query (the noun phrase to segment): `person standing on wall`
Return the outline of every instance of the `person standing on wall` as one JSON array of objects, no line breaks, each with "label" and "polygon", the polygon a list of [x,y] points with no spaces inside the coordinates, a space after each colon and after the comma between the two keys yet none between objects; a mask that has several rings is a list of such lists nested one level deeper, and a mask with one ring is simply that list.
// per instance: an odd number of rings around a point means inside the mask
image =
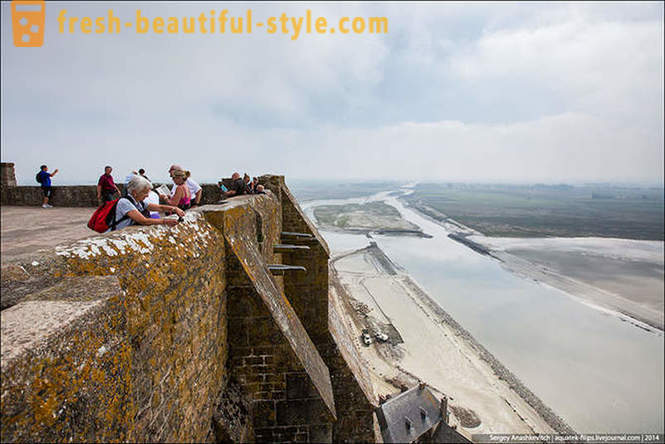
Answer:
[{"label": "person standing on wall", "polygon": [[48,203],[50,198],[52,195],[51,178],[59,171],[56,168],[53,173],[49,173],[47,165],[41,165],[40,170],[37,174],[36,179],[41,185],[42,191],[44,195],[43,201],[42,208],[52,208],[52,206]]},{"label": "person standing on wall", "polygon": [[111,177],[112,167],[106,165],[104,174],[100,176],[97,187],[97,197],[101,204],[113,200],[115,197],[116,193],[121,194],[120,191],[114,182],[112,175]]}]

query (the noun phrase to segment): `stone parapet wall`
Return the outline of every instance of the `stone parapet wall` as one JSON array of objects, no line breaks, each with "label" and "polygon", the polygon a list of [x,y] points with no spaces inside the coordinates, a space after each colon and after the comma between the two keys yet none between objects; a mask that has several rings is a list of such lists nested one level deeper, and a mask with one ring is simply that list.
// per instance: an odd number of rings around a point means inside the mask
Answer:
[{"label": "stone parapet wall", "polygon": [[[2,265],[2,441],[212,441],[231,437],[275,441],[372,441],[372,403],[356,377],[360,368],[345,361],[351,350],[336,326],[330,334],[328,303],[328,248],[314,227],[307,221],[281,176],[261,176],[261,180],[272,193],[235,198],[223,205],[207,205],[188,212],[184,222],[175,227],[133,227],[57,247],[55,251],[39,253],[22,262]],[[303,254],[274,252],[273,246],[282,242],[282,231],[311,232],[310,250]],[[305,264],[308,272],[271,276],[267,264]],[[204,196],[218,193],[216,185],[204,186]]]},{"label": "stone parapet wall", "polygon": [[65,285],[56,286],[2,312],[2,441],[67,441],[71,438],[78,441],[100,440],[105,441],[128,439],[135,407],[129,402],[133,385],[131,374],[131,348],[126,342],[127,315],[122,303],[124,296],[117,277],[78,277],[65,279]]},{"label": "stone parapet wall", "polygon": [[[52,186],[52,196],[48,201],[55,206],[70,207],[97,207],[98,203],[96,191],[96,186],[91,185],[87,186]],[[42,204],[44,195],[40,186],[5,186],[3,185],[0,190],[1,201],[1,205],[31,206],[38,206]],[[118,186],[122,191],[122,186]]]},{"label": "stone parapet wall", "polygon": [[[66,207],[95,207],[99,205],[96,192],[96,185],[82,185],[70,186],[52,185],[53,195],[49,202],[55,206]],[[0,185],[0,205],[31,206],[40,206],[44,195],[39,185],[31,186],[17,186],[14,178],[13,185],[8,172],[3,172],[7,177],[7,184],[3,181]],[[202,190],[201,205],[216,204],[222,199],[221,192],[218,184],[200,183]],[[227,187],[231,187],[231,179],[227,178],[222,181]],[[117,183],[118,188],[123,191],[123,184]],[[160,183],[154,183],[158,187]],[[173,184],[167,184],[170,188]]]},{"label": "stone parapet wall", "polygon": [[0,184],[3,186],[16,186],[17,184],[15,174],[14,163],[8,162],[2,162],[0,165]]},{"label": "stone parapet wall", "polygon": [[[328,369],[311,340],[280,286],[269,274],[261,259],[267,257],[275,263],[276,255],[267,255],[280,240],[282,228],[277,205],[268,211],[245,211],[242,207],[230,208],[225,213],[210,213],[209,217],[222,226],[227,244],[227,259],[229,279],[227,290],[229,301],[229,330],[241,333],[229,338],[229,367],[232,379],[238,382],[253,399],[253,420],[256,439],[260,441],[307,441],[328,442],[332,441],[332,424],[336,418],[333,392]],[[265,226],[266,216],[280,223]],[[255,229],[244,228],[253,225]],[[303,392],[302,386],[309,388]]]},{"label": "stone parapet wall", "polygon": [[[2,440],[91,441],[123,440],[136,441],[208,440],[214,402],[226,381],[225,363],[227,354],[224,238],[198,214],[189,214],[186,222],[174,228],[156,227],[133,228],[84,240],[58,249],[56,254],[20,265],[28,275],[45,275],[51,278],[38,281],[56,288],[33,289],[8,310],[3,310],[2,391],[13,401],[2,403]],[[26,335],[27,322],[18,315],[36,312],[35,316],[50,316],[45,311],[53,300],[61,305],[60,311],[72,311],[82,304],[72,293],[71,279],[92,279],[99,276],[112,276],[122,289],[106,297],[105,287],[88,286],[87,297],[101,301],[94,308],[66,318],[57,330],[45,331],[32,346],[13,356],[6,356],[6,350],[16,350],[16,342]],[[10,313],[18,314],[16,321],[10,328],[3,320]]]}]

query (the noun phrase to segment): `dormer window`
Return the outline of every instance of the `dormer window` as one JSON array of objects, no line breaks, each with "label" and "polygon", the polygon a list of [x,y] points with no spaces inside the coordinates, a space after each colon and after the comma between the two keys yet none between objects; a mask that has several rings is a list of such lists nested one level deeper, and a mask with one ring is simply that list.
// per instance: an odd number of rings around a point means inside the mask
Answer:
[{"label": "dormer window", "polygon": [[407,417],[405,417],[405,425],[407,432],[408,433],[412,433],[413,428],[412,421]]},{"label": "dormer window", "polygon": [[419,408],[420,412],[421,420],[424,422],[427,418],[427,413],[425,409],[421,407]]}]

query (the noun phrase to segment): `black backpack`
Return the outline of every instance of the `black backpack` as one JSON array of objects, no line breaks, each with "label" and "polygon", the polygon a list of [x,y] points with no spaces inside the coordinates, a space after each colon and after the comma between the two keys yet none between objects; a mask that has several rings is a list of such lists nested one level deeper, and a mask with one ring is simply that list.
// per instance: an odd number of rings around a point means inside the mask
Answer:
[{"label": "black backpack", "polygon": [[36,181],[41,184],[42,182],[41,171],[36,174]]}]

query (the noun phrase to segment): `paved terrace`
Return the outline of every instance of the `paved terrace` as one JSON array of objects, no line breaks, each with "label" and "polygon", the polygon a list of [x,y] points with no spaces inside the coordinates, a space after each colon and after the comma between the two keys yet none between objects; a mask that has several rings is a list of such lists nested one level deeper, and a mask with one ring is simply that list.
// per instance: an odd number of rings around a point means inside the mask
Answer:
[{"label": "paved terrace", "polygon": [[87,227],[87,223],[95,208],[67,208],[63,207],[46,209],[40,207],[10,206],[1,206],[0,210],[1,222],[1,250],[2,263],[18,260],[33,254],[42,249],[50,249],[61,243],[82,239],[97,234]]}]

